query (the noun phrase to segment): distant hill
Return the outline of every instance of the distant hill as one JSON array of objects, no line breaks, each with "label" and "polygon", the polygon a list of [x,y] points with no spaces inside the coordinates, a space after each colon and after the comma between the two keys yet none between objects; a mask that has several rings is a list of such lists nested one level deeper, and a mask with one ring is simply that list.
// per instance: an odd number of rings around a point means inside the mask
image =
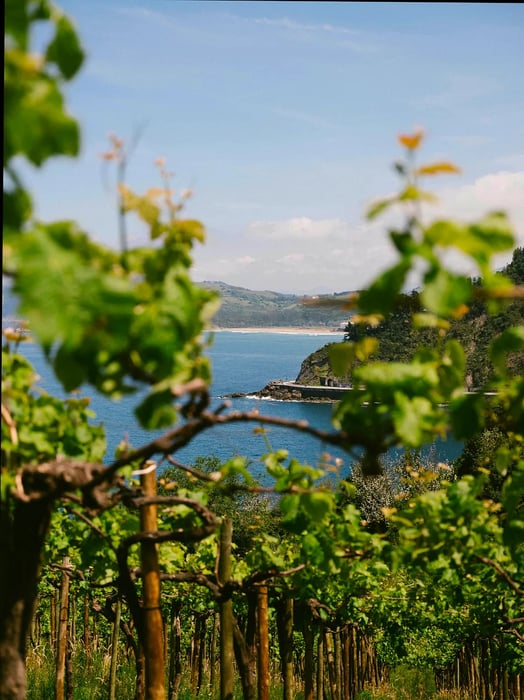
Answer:
[{"label": "distant hill", "polygon": [[[310,306],[302,303],[306,297],[269,291],[255,291],[241,287],[232,286],[220,281],[207,281],[199,284],[204,287],[218,291],[222,300],[222,306],[215,315],[213,321],[214,326],[221,328],[268,327],[325,327],[326,329],[343,328],[347,325],[348,314],[336,308]],[[317,295],[321,298],[332,296],[341,296],[346,295],[350,292],[342,292],[334,295]]]},{"label": "distant hill", "polygon": [[[278,327],[320,327],[329,330],[346,327],[349,315],[337,308],[317,307],[303,304],[304,296],[267,291],[255,291],[240,287],[232,286],[220,281],[199,283],[204,287],[214,289],[220,293],[222,304],[213,319],[213,326],[217,328]],[[10,285],[3,286],[2,305],[2,315],[3,325],[12,325],[18,317],[16,310],[17,300],[10,290]],[[319,298],[347,295],[348,291],[333,295],[319,295]]]}]

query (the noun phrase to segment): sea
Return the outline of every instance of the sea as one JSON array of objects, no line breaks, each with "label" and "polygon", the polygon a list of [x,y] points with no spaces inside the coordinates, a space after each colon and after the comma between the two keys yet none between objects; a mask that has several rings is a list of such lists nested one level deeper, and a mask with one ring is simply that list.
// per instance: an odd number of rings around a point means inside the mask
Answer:
[{"label": "sea", "polygon": [[[331,418],[334,404],[296,401],[279,401],[251,397],[223,398],[228,394],[257,392],[271,380],[291,380],[295,379],[306,356],[328,342],[342,340],[342,333],[305,333],[224,331],[212,333],[212,343],[207,352],[212,363],[213,377],[211,386],[212,408],[219,406],[226,399],[233,410],[248,411],[257,408],[261,415],[275,416],[296,421],[307,421],[310,425],[327,430],[332,430]],[[349,474],[352,466],[358,458],[308,435],[286,428],[270,426],[262,434],[257,423],[233,423],[214,427],[200,434],[188,445],[178,451],[175,456],[178,461],[191,466],[199,456],[215,456],[224,461],[236,455],[248,457],[250,470],[263,484],[267,479],[262,459],[269,449],[286,449],[292,457],[312,466],[338,463],[337,477],[343,478]],[[79,393],[90,398],[90,406],[96,414],[95,423],[102,423],[105,427],[108,445],[105,462],[110,464],[116,447],[124,437],[135,448],[160,435],[162,431],[146,431],[140,427],[134,417],[133,409],[137,402],[136,393],[115,402],[103,397],[86,385]],[[39,386],[54,395],[66,396],[36,343],[28,342],[20,344],[20,352],[31,361],[40,377]],[[423,451],[433,461],[450,462],[460,454],[461,444],[451,439],[424,446]],[[400,450],[392,450],[388,457],[393,461],[400,456]]]}]

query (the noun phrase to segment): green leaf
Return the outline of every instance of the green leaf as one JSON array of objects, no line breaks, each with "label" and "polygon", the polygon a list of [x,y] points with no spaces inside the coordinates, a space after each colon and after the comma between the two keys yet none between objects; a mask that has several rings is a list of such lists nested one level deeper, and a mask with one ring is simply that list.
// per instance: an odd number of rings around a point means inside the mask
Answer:
[{"label": "green leaf", "polygon": [[437,220],[424,229],[424,241],[432,246],[455,246],[459,247],[458,242],[464,239],[467,233],[467,227],[451,220]]},{"label": "green leaf", "polygon": [[413,185],[408,185],[400,194],[398,197],[398,201],[402,202],[405,201],[426,201],[430,203],[433,203],[437,201],[436,196],[429,192],[421,190]]},{"label": "green leaf", "polygon": [[135,409],[135,414],[141,426],[147,429],[154,430],[173,426],[177,420],[177,412],[173,404],[173,394],[168,390],[164,390],[150,393]]},{"label": "green leaf", "polygon": [[298,514],[300,502],[300,497],[296,494],[287,494],[282,497],[280,504],[280,509],[282,513],[283,517],[286,521],[293,521]]},{"label": "green leaf", "polygon": [[392,310],[395,304],[397,297],[401,291],[411,264],[409,258],[402,260],[397,264],[382,274],[372,283],[368,289],[362,291],[359,296],[358,303],[360,311],[365,314],[377,313],[386,314]]},{"label": "green leaf", "polygon": [[288,470],[282,463],[288,456],[287,450],[279,450],[268,454],[263,457],[263,458],[268,474],[278,480],[284,476],[288,476]]},{"label": "green leaf", "polygon": [[50,4],[45,0],[41,0],[32,6],[30,12],[26,2],[20,0],[6,0],[4,16],[5,20],[5,36],[9,35],[15,39],[18,45],[23,51],[27,51],[28,47],[29,31],[31,22],[37,19],[43,20],[49,18],[51,14]]},{"label": "green leaf", "polygon": [[434,222],[424,230],[424,241],[433,246],[454,247],[475,259],[481,268],[485,267],[494,254],[507,251],[514,247],[514,237],[513,230],[504,212],[493,212],[477,222],[469,225],[464,225],[453,221],[441,220]]},{"label": "green leaf", "polygon": [[496,211],[498,212],[492,212],[479,221],[470,225],[469,228],[470,235],[474,238],[479,249],[486,250],[493,254],[503,252],[510,250],[514,247],[515,243],[513,228],[504,212]]},{"label": "green leaf", "polygon": [[47,60],[56,64],[64,78],[68,80],[72,78],[77,72],[82,64],[84,59],[84,53],[82,49],[76,32],[71,21],[65,15],[61,15],[56,23],[56,29],[55,36],[47,47],[46,56]]},{"label": "green leaf", "polygon": [[329,348],[329,363],[335,375],[339,377],[343,377],[346,376],[351,366],[355,356],[355,349],[353,343],[345,342],[332,344]]},{"label": "green leaf", "polygon": [[448,330],[450,326],[449,322],[433,314],[422,312],[413,314],[413,328],[437,328],[439,329]]},{"label": "green leaf", "polygon": [[423,397],[418,397],[410,398],[398,392],[395,396],[395,404],[392,410],[392,415],[397,435],[407,447],[418,447],[431,436],[431,431],[434,421],[434,408],[431,402],[427,399]]},{"label": "green leaf", "polygon": [[313,522],[320,522],[332,511],[334,506],[333,495],[327,492],[314,492],[302,494],[301,501],[302,506]]},{"label": "green leaf", "polygon": [[521,351],[524,347],[524,326],[520,325],[511,327],[502,332],[492,343],[490,349],[490,358],[494,365],[501,374],[505,374],[507,370],[506,365],[506,360],[508,352],[516,352]]},{"label": "green leaf", "polygon": [[169,226],[167,237],[167,241],[178,242],[188,244],[192,244],[195,240],[201,243],[205,242],[205,229],[202,223],[196,220],[191,220],[177,220],[171,224]]},{"label": "green leaf", "polygon": [[421,300],[424,307],[431,312],[440,316],[448,317],[459,308],[469,302],[472,296],[472,283],[470,279],[464,276],[452,273],[442,268],[428,272],[425,279],[426,284],[421,294]]},{"label": "green leaf", "polygon": [[463,394],[465,395],[452,400],[449,405],[449,411],[451,426],[455,437],[460,440],[465,440],[480,433],[484,424],[485,416],[484,418],[485,399],[483,395],[479,394]]},{"label": "green leaf", "polygon": [[389,233],[391,239],[397,251],[403,255],[412,255],[416,253],[418,246],[411,232],[409,231],[399,231],[391,230]]},{"label": "green leaf", "polygon": [[396,202],[396,198],[386,198],[377,201],[371,205],[368,209],[366,213],[366,217],[369,221],[377,217],[377,216],[388,208]]},{"label": "green leaf", "polygon": [[[136,211],[140,218],[144,221],[152,226],[156,223],[160,214],[160,208],[151,201],[145,197],[141,197],[138,201],[136,207]],[[155,239],[156,235],[153,235],[151,237]]]},{"label": "green leaf", "polygon": [[32,210],[32,203],[28,192],[20,187],[10,190],[4,189],[3,198],[3,212],[4,228],[10,228],[15,231],[20,231],[23,225],[30,217]]},{"label": "green leaf", "polygon": [[464,390],[464,378],[466,367],[466,359],[464,350],[461,344],[456,340],[452,339],[447,342],[444,348],[441,365],[439,369],[440,387],[442,393],[446,399]]},{"label": "green leaf", "polygon": [[72,391],[78,388],[85,381],[86,377],[87,368],[85,364],[77,359],[74,352],[68,351],[65,345],[61,345],[56,354],[53,360],[53,368],[56,376],[59,380],[66,391]]},{"label": "green leaf", "polygon": [[433,388],[438,387],[439,379],[435,363],[424,363],[374,362],[354,370],[355,380],[364,383],[372,392],[376,392],[377,397],[391,398],[396,391],[404,392],[408,395],[425,395]]}]

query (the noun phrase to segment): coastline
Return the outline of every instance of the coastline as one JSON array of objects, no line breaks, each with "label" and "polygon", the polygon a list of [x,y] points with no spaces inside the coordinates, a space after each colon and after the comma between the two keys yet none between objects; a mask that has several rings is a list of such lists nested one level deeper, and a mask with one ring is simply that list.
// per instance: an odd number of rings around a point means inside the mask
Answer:
[{"label": "coastline", "polygon": [[310,335],[339,336],[343,335],[344,331],[339,329],[334,330],[323,327],[292,327],[286,326],[276,327],[233,327],[229,328],[221,327],[207,329],[207,332],[257,333],[293,334],[298,335]]}]

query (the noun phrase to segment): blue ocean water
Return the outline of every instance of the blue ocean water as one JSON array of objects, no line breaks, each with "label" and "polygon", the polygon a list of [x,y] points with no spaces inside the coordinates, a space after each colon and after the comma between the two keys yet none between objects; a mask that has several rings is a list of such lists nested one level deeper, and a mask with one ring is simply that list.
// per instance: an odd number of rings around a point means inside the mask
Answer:
[{"label": "blue ocean water", "polygon": [[[225,394],[257,391],[273,379],[294,379],[298,374],[302,360],[309,354],[327,342],[342,340],[342,334],[311,335],[268,332],[243,332],[221,331],[213,334],[213,342],[208,352],[213,367],[212,406],[218,406]],[[342,460],[341,477],[349,472],[353,459],[347,454],[300,432],[278,427],[268,426],[266,432],[266,439],[256,430],[257,424],[234,423],[212,428],[200,434],[187,446],[177,452],[176,459],[190,465],[197,456],[214,455],[224,460],[236,455],[247,456],[250,461],[250,468],[255,476],[263,478],[264,470],[259,458],[268,450],[267,439],[273,449],[283,448],[305,464],[316,465],[325,459],[325,453]],[[108,443],[106,462],[110,462],[116,446],[125,436],[135,448],[161,434],[141,429],[134,418],[133,408],[137,400],[136,394],[114,403],[86,387],[80,393],[91,398],[91,408],[97,413],[97,421],[105,425]],[[330,420],[334,404],[325,403],[283,402],[250,398],[229,399],[232,409],[247,411],[257,407],[261,414],[308,422],[312,425],[327,430],[332,428]],[[20,350],[34,365],[41,378],[39,384],[49,392],[64,395],[37,345],[30,343],[23,343]],[[449,461],[460,453],[460,444],[448,440],[426,447],[437,461]]]}]

